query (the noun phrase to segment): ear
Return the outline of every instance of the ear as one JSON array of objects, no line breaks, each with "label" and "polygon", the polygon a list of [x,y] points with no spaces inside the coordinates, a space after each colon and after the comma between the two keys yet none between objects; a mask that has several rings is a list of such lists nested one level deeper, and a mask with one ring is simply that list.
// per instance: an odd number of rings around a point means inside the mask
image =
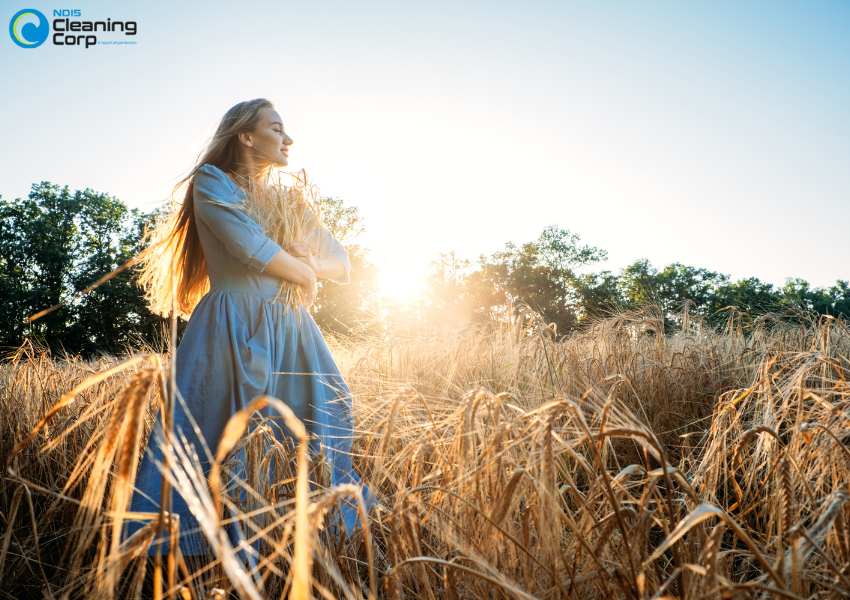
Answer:
[{"label": "ear", "polygon": [[249,147],[253,148],[253,141],[250,133],[240,132],[238,135],[240,141]]}]

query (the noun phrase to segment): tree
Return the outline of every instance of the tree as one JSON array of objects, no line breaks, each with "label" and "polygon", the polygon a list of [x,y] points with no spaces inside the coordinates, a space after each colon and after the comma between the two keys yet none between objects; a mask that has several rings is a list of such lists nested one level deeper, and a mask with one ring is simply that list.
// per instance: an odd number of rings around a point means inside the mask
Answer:
[{"label": "tree", "polygon": [[576,268],[606,259],[606,251],[587,245],[580,245],[580,237],[566,229],[548,226],[535,241],[526,243],[519,247],[509,242],[503,249],[480,261],[480,274],[475,276],[472,283],[491,288],[490,293],[478,290],[478,295],[488,297],[489,306],[478,308],[481,313],[492,312],[493,303],[503,306],[510,302],[524,301],[548,322],[556,323],[558,331],[566,332],[576,327],[581,313],[580,296],[576,291]]},{"label": "tree", "polygon": [[835,316],[840,316],[846,319],[850,319],[850,283],[846,280],[838,280],[829,290],[829,294],[832,300],[831,310],[831,314]]},{"label": "tree", "polygon": [[678,325],[679,316],[687,305],[691,314],[708,317],[715,308],[714,303],[718,290],[728,285],[728,276],[706,269],[686,265],[677,262],[668,265],[659,272],[645,259],[641,259],[624,268],[620,277],[619,287],[626,306],[630,308],[638,308],[648,304],[658,305],[663,311],[666,328]]},{"label": "tree", "polygon": [[723,311],[726,307],[735,307],[739,312],[749,315],[757,315],[777,310],[779,300],[779,296],[773,285],[762,281],[755,277],[751,277],[733,282],[728,282],[718,288],[709,303],[708,313],[711,321],[719,325],[727,317]]},{"label": "tree", "polygon": [[[6,351],[17,348],[27,335],[54,351],[61,350],[88,357],[97,352],[116,353],[131,342],[132,336],[155,332],[162,320],[147,311],[129,271],[124,271],[85,295],[77,294],[103,275],[113,270],[140,250],[141,228],[148,218],[137,210],[129,211],[118,199],[88,189],[71,193],[68,188],[45,182],[33,185],[27,198],[10,201],[0,197],[0,255],[4,270],[0,284],[3,294],[2,343]],[[25,318],[61,303],[65,304],[28,324]]]},{"label": "tree", "polygon": [[627,304],[622,292],[619,277],[607,270],[599,273],[590,273],[576,276],[572,282],[581,310],[579,317],[579,324],[600,318],[605,318],[626,308]]}]

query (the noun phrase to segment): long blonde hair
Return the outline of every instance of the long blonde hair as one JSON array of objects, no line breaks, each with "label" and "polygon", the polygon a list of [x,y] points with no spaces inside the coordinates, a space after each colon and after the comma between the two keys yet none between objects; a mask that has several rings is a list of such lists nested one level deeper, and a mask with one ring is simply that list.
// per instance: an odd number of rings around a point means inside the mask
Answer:
[{"label": "long blonde hair", "polygon": [[[235,172],[240,156],[238,133],[253,131],[259,121],[261,109],[274,106],[268,99],[259,98],[237,103],[225,113],[213,137],[189,173],[174,185],[171,196],[188,180],[188,186],[181,204],[164,213],[151,228],[146,228],[143,238],[146,247],[138,256],[140,266],[136,280],[144,292],[150,312],[167,318],[173,309],[175,314],[187,320],[197,304],[210,288],[207,266],[198,235],[193,207],[193,191],[194,175],[203,164],[209,163],[228,173]],[[271,185],[255,186],[251,180],[246,182],[245,210],[282,246],[306,237],[316,254],[319,245],[315,233],[321,220],[314,186],[308,185],[306,172],[302,171],[292,186],[284,186],[279,179]],[[303,301],[301,287],[283,279],[276,299],[295,307]],[[268,181],[273,165],[266,165],[260,175],[260,180]]]}]

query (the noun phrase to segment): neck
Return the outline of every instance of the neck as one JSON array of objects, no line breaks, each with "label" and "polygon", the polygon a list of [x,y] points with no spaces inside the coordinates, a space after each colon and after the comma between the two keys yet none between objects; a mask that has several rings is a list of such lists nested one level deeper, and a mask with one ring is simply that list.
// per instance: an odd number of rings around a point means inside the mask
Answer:
[{"label": "neck", "polygon": [[251,157],[244,157],[242,161],[235,166],[233,173],[236,182],[243,188],[247,187],[249,180],[256,188],[265,185],[265,168]]}]

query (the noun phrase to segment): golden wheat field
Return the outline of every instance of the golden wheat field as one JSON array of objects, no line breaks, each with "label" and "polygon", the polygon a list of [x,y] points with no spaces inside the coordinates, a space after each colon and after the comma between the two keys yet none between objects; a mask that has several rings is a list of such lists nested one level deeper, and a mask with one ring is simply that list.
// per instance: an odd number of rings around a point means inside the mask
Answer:
[{"label": "golden wheat field", "polygon": [[[274,406],[294,434],[292,444],[280,444],[250,409],[233,417],[209,478],[202,477],[176,438],[172,449],[174,493],[192,494],[205,535],[214,543],[215,554],[207,564],[191,564],[175,553],[148,560],[145,553],[156,530],[177,531],[166,513],[150,515],[149,525],[122,546],[118,537],[140,452],[161,402],[168,402],[170,355],[143,348],[130,355],[87,362],[71,357],[52,357],[26,345],[0,370],[3,479],[0,489],[0,598],[474,598],[837,598],[850,596],[850,328],[847,323],[828,318],[793,324],[766,316],[744,327],[733,315],[724,329],[712,329],[695,319],[686,319],[681,331],[668,335],[653,311],[615,316],[573,335],[558,337],[527,310],[492,328],[373,340],[327,339],[355,397],[355,465],[365,481],[381,495],[382,505],[368,513],[368,527],[351,537],[331,538],[323,525],[344,497],[359,497],[357,487],[329,488],[326,462],[306,454],[303,426],[288,412],[284,400],[260,397],[254,403]],[[239,486],[249,491],[249,502],[236,507],[262,547],[257,572],[248,571],[221,536],[221,503],[232,505]],[[228,477],[228,455],[242,445],[249,458],[247,482]],[[271,455],[281,457],[274,482],[260,476]]]}]

